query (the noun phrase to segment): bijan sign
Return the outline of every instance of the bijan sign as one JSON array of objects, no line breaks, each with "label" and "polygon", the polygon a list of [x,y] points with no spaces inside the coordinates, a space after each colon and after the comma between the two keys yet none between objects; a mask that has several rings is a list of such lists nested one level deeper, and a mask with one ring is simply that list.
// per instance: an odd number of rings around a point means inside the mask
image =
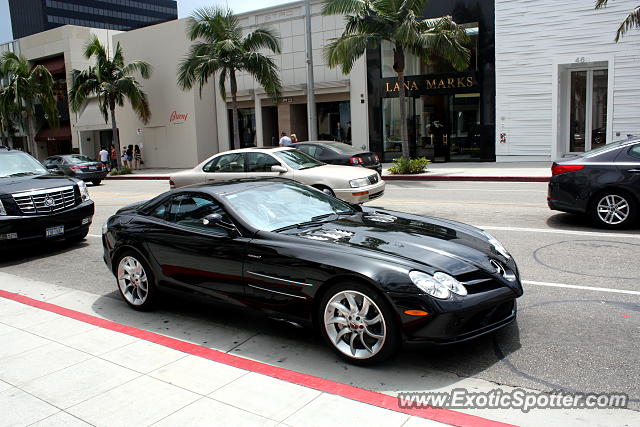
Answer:
[{"label": "bijan sign", "polygon": [[172,124],[178,124],[186,122],[188,118],[188,113],[178,113],[177,111],[173,111],[170,115],[170,118],[169,123]]}]

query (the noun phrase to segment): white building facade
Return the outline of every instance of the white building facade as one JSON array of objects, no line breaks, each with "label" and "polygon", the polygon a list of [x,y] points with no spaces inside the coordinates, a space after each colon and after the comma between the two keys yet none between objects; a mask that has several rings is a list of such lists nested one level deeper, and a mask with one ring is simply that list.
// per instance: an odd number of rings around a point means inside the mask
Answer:
[{"label": "white building facade", "polygon": [[579,153],[625,137],[629,134],[640,135],[640,31],[631,29],[617,44],[614,40],[618,26],[638,4],[636,0],[618,0],[610,2],[606,9],[594,10],[594,0],[575,0],[564,2],[545,0],[533,2],[526,0],[495,0],[496,38],[496,161],[550,160],[574,153]]}]

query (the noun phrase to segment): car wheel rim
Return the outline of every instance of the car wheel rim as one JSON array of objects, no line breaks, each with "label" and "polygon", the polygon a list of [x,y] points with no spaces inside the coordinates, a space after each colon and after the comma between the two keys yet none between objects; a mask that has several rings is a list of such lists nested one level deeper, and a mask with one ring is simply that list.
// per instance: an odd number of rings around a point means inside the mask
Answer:
[{"label": "car wheel rim", "polygon": [[597,214],[600,220],[606,224],[611,225],[618,225],[624,222],[629,217],[630,207],[628,201],[619,195],[607,195],[600,200],[597,206]]},{"label": "car wheel rim", "polygon": [[360,359],[368,359],[379,353],[385,343],[387,330],[384,317],[375,302],[364,294],[356,291],[341,291],[332,297],[327,303],[324,313],[324,326],[331,343],[342,353],[351,358]]},{"label": "car wheel rim", "polygon": [[120,261],[117,274],[119,287],[124,298],[133,305],[138,306],[144,304],[147,298],[149,285],[147,276],[143,266],[135,257],[127,256]]}]

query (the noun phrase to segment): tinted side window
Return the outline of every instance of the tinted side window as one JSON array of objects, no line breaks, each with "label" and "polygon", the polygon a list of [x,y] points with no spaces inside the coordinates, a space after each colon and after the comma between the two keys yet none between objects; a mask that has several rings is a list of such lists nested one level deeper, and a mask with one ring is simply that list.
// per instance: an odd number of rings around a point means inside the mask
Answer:
[{"label": "tinted side window", "polygon": [[310,145],[308,146],[303,147],[304,149],[300,150],[306,153],[315,158],[318,158],[322,153],[322,149],[319,147]]},{"label": "tinted side window", "polygon": [[216,157],[202,169],[206,172],[217,173],[244,172],[245,154],[243,153],[231,153]]},{"label": "tinted side window", "polygon": [[153,209],[153,210],[150,214],[150,216],[154,217],[159,219],[166,220],[169,212],[169,207],[171,200],[169,200],[164,202],[160,205]]},{"label": "tinted side window", "polygon": [[274,157],[268,154],[262,153],[247,153],[246,158],[246,168],[247,172],[271,172],[271,167],[280,164]]},{"label": "tinted side window", "polygon": [[181,195],[172,199],[169,216],[169,221],[179,225],[211,231],[225,232],[222,228],[217,228],[204,224],[204,220],[208,215],[216,213],[221,215],[225,221],[231,223],[229,218],[219,204],[203,196],[193,195]]},{"label": "tinted side window", "polygon": [[628,154],[632,157],[637,158],[635,159],[640,159],[640,144],[636,144],[629,149]]}]

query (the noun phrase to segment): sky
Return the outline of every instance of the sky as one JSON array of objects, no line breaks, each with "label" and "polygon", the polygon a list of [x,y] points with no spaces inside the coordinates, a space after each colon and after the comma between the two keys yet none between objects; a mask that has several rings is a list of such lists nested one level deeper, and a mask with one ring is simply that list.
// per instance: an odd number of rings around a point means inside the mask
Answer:
[{"label": "sky", "polygon": [[[186,17],[195,9],[200,7],[217,5],[222,6],[231,6],[236,13],[240,13],[252,10],[260,9],[293,1],[291,0],[243,0],[239,2],[232,0],[178,0],[178,12],[179,18]],[[0,43],[4,43],[13,39],[12,34],[9,10],[8,5],[8,0],[0,0]]]}]

